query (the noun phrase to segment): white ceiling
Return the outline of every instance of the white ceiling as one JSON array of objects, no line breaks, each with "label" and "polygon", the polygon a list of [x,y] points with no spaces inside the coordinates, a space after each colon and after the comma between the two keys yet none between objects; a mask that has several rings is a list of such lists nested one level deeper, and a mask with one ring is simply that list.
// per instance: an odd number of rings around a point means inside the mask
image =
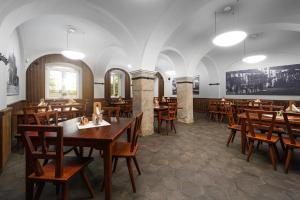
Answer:
[{"label": "white ceiling", "polygon": [[[107,68],[117,66],[130,70],[141,68],[152,70],[158,69],[162,72],[175,69],[177,76],[194,75],[200,67],[205,67],[207,71],[222,70],[230,69],[234,65],[240,64],[240,60],[243,55],[243,44],[230,48],[218,48],[212,45],[211,40],[214,36],[214,11],[220,11],[227,5],[235,5],[236,0],[84,0],[20,0],[16,1],[6,0],[0,0],[0,34],[10,33],[17,28],[22,41],[24,50],[24,57],[33,60],[42,55],[49,53],[57,53],[66,47],[66,25],[73,25],[81,31],[70,36],[70,44],[72,48],[80,50],[87,55],[84,61],[91,67],[97,77],[102,77]],[[300,0],[240,0],[236,8],[235,16],[228,14],[221,13],[217,15],[217,33],[235,28],[243,29],[250,33],[260,33],[256,39],[248,39],[246,42],[247,52],[262,52],[268,55],[268,60],[275,58],[278,59],[278,55],[299,57],[300,35]],[[126,68],[129,64],[135,67],[130,69]]]}]

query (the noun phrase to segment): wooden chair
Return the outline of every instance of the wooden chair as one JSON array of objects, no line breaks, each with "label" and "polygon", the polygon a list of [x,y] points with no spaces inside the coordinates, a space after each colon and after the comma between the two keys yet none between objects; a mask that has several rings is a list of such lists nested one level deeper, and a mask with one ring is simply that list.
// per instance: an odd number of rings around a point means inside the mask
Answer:
[{"label": "wooden chair", "polygon": [[170,121],[171,132],[174,128],[174,130],[176,134],[176,130],[174,122],[176,120],[177,104],[178,103],[169,103],[168,106],[168,108],[167,112],[162,112],[158,113],[160,114],[159,118],[161,125],[162,123],[162,121],[166,121],[166,125],[167,133],[168,135],[168,125]]},{"label": "wooden chair", "polygon": [[233,110],[231,105],[227,105],[225,108],[227,116],[228,121],[228,125],[227,127],[230,131],[230,132],[227,142],[227,147],[229,146],[230,142],[233,143],[236,133],[238,130],[240,133],[241,129],[241,125],[237,124],[234,117]]},{"label": "wooden chair", "polygon": [[24,118],[24,124],[34,124],[35,122],[34,117],[34,113],[42,112],[46,112],[48,109],[48,107],[46,106],[26,106],[23,108]]},{"label": "wooden chair", "polygon": [[120,107],[103,107],[102,110],[103,110],[103,114],[104,116],[113,117],[120,117]]},{"label": "wooden chair", "polygon": [[[91,197],[94,197],[94,193],[90,183],[87,177],[84,172],[84,168],[94,159],[90,158],[76,157],[63,156],[63,128],[60,126],[55,126],[27,125],[18,125],[18,131],[22,136],[26,149],[27,159],[29,160],[25,161],[30,165],[30,170],[27,171],[26,182],[34,187],[35,183],[37,188],[33,195],[34,199],[39,199],[45,184],[45,182],[52,182],[58,186],[62,186],[63,191],[62,196],[64,200],[69,198],[69,194],[68,183],[75,174],[79,173],[83,179],[87,187]],[[49,138],[53,139],[51,145],[55,145],[55,151],[48,151],[48,146],[49,144],[47,139],[51,139]],[[52,160],[47,165],[42,166],[39,161],[40,159],[44,159]]]},{"label": "wooden chair", "polygon": [[[58,112],[56,111],[49,111],[45,112],[35,113],[34,116],[36,121],[36,125],[53,125],[57,126],[58,124]],[[78,150],[76,146],[64,146],[63,149],[64,156],[65,155],[73,150],[77,156],[80,157],[81,155]],[[49,160],[45,160],[44,164],[46,164],[48,161]],[[50,146],[49,150],[50,150],[52,146]]]},{"label": "wooden chair", "polygon": [[[283,113],[284,119],[286,124],[287,134],[288,132],[288,137],[283,137],[283,141],[286,146],[286,156],[285,165],[284,170],[285,168],[285,173],[288,173],[289,166],[292,158],[292,156],[294,149],[300,149],[300,138],[299,140],[300,132],[300,113]],[[293,119],[294,117],[294,121]]]},{"label": "wooden chair", "polygon": [[259,110],[251,110],[247,109],[246,112],[249,130],[248,131],[247,137],[249,145],[249,149],[247,159],[248,163],[254,150],[254,142],[256,141],[264,143],[267,143],[269,146],[269,153],[272,161],[273,169],[276,170],[276,164],[279,156],[276,144],[279,140],[281,138],[277,137],[279,136],[273,135],[274,126],[277,114],[276,112]]},{"label": "wooden chair", "polygon": [[210,102],[209,100],[209,105],[208,109],[209,117],[210,120],[214,120],[212,119],[218,120],[219,113],[218,106],[218,101],[212,100]]},{"label": "wooden chair", "polygon": [[143,115],[143,113],[141,113],[136,116],[132,132],[131,141],[129,142],[119,142],[117,141],[114,145],[112,150],[112,154],[114,162],[114,166],[113,171],[115,173],[119,157],[120,158],[126,158],[127,166],[131,181],[132,187],[134,193],[136,192],[136,188],[133,174],[132,165],[132,160],[133,160],[139,175],[141,175],[141,171],[138,164],[136,157],[136,154],[138,150],[138,138],[141,134],[141,126]]},{"label": "wooden chair", "polygon": [[132,115],[133,110],[132,109],[132,105],[130,104],[126,104],[122,106],[122,115],[125,117],[131,117]]}]

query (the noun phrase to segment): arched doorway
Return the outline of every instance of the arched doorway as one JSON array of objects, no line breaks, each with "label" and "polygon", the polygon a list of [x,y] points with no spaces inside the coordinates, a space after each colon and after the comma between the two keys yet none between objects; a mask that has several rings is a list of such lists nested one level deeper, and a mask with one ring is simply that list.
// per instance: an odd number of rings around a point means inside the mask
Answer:
[{"label": "arched doorway", "polygon": [[124,70],[120,68],[112,68],[107,71],[105,75],[105,99],[110,100],[108,99],[114,98],[118,98],[118,96],[125,97],[123,98],[129,99],[131,98],[130,89],[130,77],[127,71]]},{"label": "arched doorway", "polygon": [[154,97],[158,97],[160,100],[164,95],[164,80],[162,75],[158,72],[156,74],[156,78],[154,80]]}]

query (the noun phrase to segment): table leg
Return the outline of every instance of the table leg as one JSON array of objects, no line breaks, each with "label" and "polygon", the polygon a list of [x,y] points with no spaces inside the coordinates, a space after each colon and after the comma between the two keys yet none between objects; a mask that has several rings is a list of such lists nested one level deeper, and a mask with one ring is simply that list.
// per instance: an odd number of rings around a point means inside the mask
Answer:
[{"label": "table leg", "polygon": [[25,180],[26,196],[26,200],[32,200],[33,198],[34,189],[34,185],[33,182],[29,181],[28,181],[27,177],[33,172],[32,169],[31,163],[28,156],[29,155],[28,150],[25,149]]},{"label": "table leg", "polygon": [[112,198],[112,143],[110,142],[104,145],[103,153],[104,155],[104,181],[105,195],[105,199],[107,200],[111,200]]},{"label": "table leg", "polygon": [[245,154],[246,150],[246,121],[245,119],[241,119],[241,150],[242,154]]},{"label": "table leg", "polygon": [[158,133],[160,133],[161,124],[160,115],[161,117],[161,112],[159,110],[158,112]]},{"label": "table leg", "polygon": [[127,142],[131,142],[131,126],[127,128]]}]

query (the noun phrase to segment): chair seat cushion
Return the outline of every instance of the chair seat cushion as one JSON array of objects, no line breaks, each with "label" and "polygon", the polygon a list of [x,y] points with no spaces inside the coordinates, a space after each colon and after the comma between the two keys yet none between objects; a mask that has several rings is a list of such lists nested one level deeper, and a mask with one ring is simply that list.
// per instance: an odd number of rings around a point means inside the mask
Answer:
[{"label": "chair seat cushion", "polygon": [[131,157],[135,155],[137,151],[138,147],[138,145],[136,145],[136,146],[132,152],[130,151],[131,149],[131,143],[125,142],[116,142],[113,147],[112,153],[113,157]]},{"label": "chair seat cushion", "polygon": [[58,178],[55,177],[55,161],[50,162],[44,166],[43,167],[44,174],[40,176],[38,176],[34,173],[27,177],[31,180],[40,181],[38,180],[51,181],[66,181],[70,179],[70,178],[81,170],[91,162],[93,161],[93,158],[81,157],[82,158],[77,157],[65,156],[64,159],[63,176]]},{"label": "chair seat cushion", "polygon": [[274,143],[278,142],[280,138],[278,137],[280,136],[272,135],[269,141],[267,138],[267,134],[261,133],[255,133],[255,136],[253,136],[249,134],[247,134],[247,136],[248,138],[258,140],[269,143]]},{"label": "chair seat cushion", "polygon": [[295,148],[300,148],[300,140],[299,139],[295,139],[295,144],[292,144],[290,138],[288,137],[282,137],[283,143],[288,146]]}]

